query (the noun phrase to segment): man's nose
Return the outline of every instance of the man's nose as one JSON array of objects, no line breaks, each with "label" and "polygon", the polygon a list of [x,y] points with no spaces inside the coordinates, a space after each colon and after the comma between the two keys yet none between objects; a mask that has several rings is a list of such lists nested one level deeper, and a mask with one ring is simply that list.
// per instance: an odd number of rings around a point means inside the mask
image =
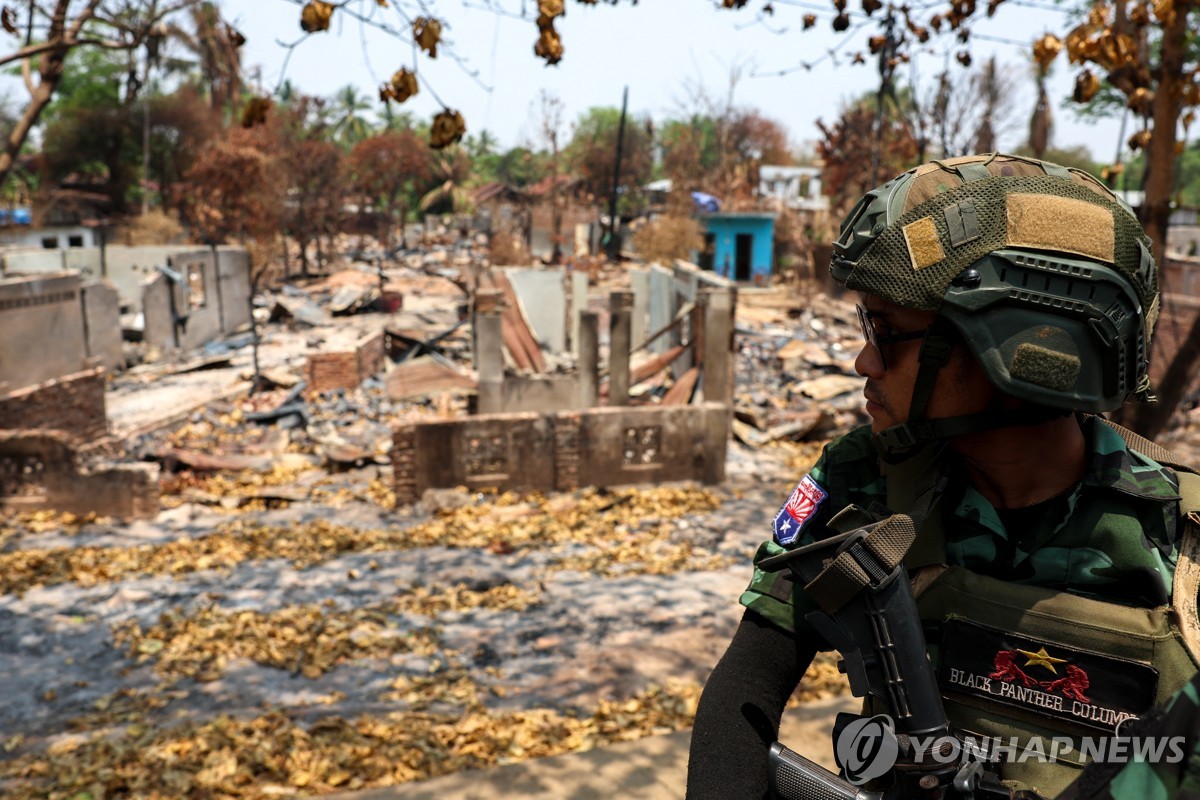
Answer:
[{"label": "man's nose", "polygon": [[861,376],[877,380],[881,379],[885,371],[883,360],[877,348],[869,342],[864,342],[862,347],[854,362],[855,372]]}]

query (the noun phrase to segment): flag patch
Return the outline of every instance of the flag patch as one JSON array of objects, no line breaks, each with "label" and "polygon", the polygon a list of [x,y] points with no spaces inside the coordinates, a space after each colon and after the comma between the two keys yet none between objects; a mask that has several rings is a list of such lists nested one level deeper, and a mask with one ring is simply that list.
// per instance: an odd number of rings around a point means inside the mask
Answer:
[{"label": "flag patch", "polygon": [[809,519],[813,517],[827,496],[827,492],[814,481],[810,475],[805,475],[801,480],[785,504],[777,515],[774,522],[774,535],[778,545],[787,546],[796,541]]}]

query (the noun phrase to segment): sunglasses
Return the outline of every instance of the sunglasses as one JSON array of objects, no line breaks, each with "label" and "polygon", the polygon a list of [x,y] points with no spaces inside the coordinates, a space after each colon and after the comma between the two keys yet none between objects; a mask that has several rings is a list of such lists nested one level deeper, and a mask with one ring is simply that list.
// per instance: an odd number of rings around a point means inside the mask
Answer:
[{"label": "sunglasses", "polygon": [[888,369],[885,347],[897,343],[919,339],[923,338],[928,333],[928,328],[915,331],[889,333],[883,334],[879,333],[874,323],[874,318],[872,312],[857,304],[856,308],[863,337],[879,354],[884,370]]}]

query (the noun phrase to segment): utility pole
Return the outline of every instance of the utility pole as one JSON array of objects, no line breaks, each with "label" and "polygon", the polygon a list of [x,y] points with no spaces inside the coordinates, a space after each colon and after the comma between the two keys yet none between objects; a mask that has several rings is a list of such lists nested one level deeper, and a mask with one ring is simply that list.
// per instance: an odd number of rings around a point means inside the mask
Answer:
[{"label": "utility pole", "polygon": [[878,57],[878,70],[880,77],[880,87],[877,93],[877,109],[874,135],[875,139],[872,154],[871,175],[868,184],[873,185],[878,182],[884,142],[887,107],[884,101],[889,97],[894,99],[893,75],[895,70],[898,45],[894,32],[896,19],[893,12],[889,10],[885,23],[885,40]]},{"label": "utility pole", "polygon": [[612,191],[610,196],[609,213],[609,235],[607,253],[610,260],[615,261],[620,261],[620,224],[617,213],[618,190],[620,183],[621,168],[623,153],[623,142],[627,111],[628,87],[623,90],[623,99],[617,138],[616,153]]}]

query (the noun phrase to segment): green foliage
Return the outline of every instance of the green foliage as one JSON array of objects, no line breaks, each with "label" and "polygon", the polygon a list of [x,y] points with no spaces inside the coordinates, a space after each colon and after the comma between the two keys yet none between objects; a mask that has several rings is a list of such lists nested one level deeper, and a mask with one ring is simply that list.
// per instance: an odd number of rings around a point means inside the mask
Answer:
[{"label": "green foliage", "polygon": [[694,114],[690,119],[668,120],[662,125],[659,138],[663,153],[662,169],[666,176],[687,175],[690,171],[701,175],[710,174],[717,169],[720,161],[719,142],[716,122],[710,117]]},{"label": "green foliage", "polygon": [[496,157],[494,179],[518,187],[525,187],[533,184],[544,178],[548,171],[544,158],[525,147],[513,147]]},{"label": "green foliage", "polygon": [[[612,191],[621,114],[620,109],[608,107],[594,107],[583,113],[576,122],[572,137],[564,151],[568,162],[583,184],[584,190],[597,198],[607,197]],[[640,195],[640,186],[650,179],[653,167],[653,140],[650,132],[652,128],[649,119],[627,116],[622,146],[621,172],[619,185],[624,187],[623,196],[633,202],[634,195]]]},{"label": "green foliage", "polygon": [[[1175,164],[1175,189],[1172,196],[1175,204],[1186,207],[1200,208],[1200,142],[1194,142],[1180,155]],[[1137,191],[1143,187],[1146,167],[1146,159],[1144,153],[1139,153],[1126,164],[1124,172],[1118,177],[1115,188]]]},{"label": "green foliage", "polygon": [[79,109],[113,108],[122,104],[123,95],[121,88],[128,75],[128,66],[125,53],[95,48],[76,48],[68,54],[65,64],[65,72],[51,103],[43,113],[42,122],[48,124],[65,115]]}]

